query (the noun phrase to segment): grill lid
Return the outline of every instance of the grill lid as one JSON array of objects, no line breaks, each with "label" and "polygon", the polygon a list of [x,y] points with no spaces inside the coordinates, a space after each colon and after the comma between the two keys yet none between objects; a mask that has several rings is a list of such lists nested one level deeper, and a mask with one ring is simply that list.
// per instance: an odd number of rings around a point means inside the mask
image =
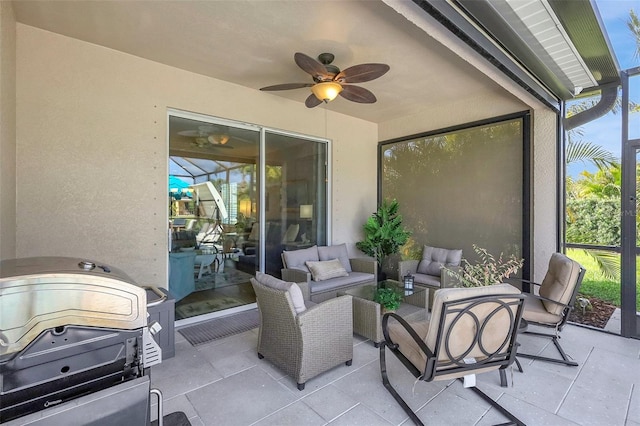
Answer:
[{"label": "grill lid", "polygon": [[146,290],[138,286],[124,272],[106,265],[81,259],[60,257],[41,257],[5,260],[0,262],[0,361],[23,349],[44,330],[71,325],[134,330],[147,325],[146,298]]}]

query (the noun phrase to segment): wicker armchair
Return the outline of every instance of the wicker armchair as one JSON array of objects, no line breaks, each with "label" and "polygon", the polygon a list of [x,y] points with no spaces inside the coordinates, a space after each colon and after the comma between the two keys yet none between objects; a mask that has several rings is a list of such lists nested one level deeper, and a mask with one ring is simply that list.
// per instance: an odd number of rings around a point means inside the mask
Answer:
[{"label": "wicker armchair", "polygon": [[306,282],[298,284],[305,300],[306,309],[302,312],[296,313],[291,291],[270,287],[252,278],[251,280],[256,295],[260,316],[260,325],[257,351],[259,358],[266,358],[295,379],[299,390],[303,390],[308,380],[342,363],[351,366],[353,354],[352,296],[336,298],[317,304],[308,301],[309,293]]},{"label": "wicker armchair", "polygon": [[[455,279],[440,269],[444,266],[453,271],[459,270],[462,254],[462,250],[458,249],[449,249],[433,247],[424,245],[421,260],[404,260],[399,262],[398,267],[398,280],[402,282],[404,276],[409,273],[414,276],[414,285],[426,288],[431,290],[429,294],[429,309],[433,304],[435,290],[442,288],[446,288],[455,287],[458,283]],[[409,302],[421,306],[424,302],[417,299]]]}]

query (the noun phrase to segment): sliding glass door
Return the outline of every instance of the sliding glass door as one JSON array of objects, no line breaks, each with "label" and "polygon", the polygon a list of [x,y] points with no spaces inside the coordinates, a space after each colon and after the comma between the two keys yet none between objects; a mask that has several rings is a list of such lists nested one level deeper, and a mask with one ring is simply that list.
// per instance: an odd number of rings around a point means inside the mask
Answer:
[{"label": "sliding glass door", "polygon": [[222,311],[239,310],[255,306],[255,297],[249,281],[258,270],[280,278],[282,265],[281,254],[283,250],[295,250],[317,244],[327,244],[327,144],[324,140],[181,111],[169,111],[168,237],[169,257],[169,289],[176,300],[176,320],[185,320]]}]

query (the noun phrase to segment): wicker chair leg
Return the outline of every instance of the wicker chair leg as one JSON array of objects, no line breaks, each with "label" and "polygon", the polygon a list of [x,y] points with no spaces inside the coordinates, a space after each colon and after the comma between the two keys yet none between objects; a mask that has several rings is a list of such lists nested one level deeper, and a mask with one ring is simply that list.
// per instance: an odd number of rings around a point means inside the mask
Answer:
[{"label": "wicker chair leg", "polygon": [[257,354],[259,359],[263,359],[265,357],[260,353]]},{"label": "wicker chair leg", "polygon": [[352,364],[352,359],[349,360],[344,363],[348,366],[351,366]]},{"label": "wicker chair leg", "polygon": [[384,387],[388,390],[405,412],[415,424],[417,426],[424,426],[424,424],[418,417],[415,412],[413,412],[406,402],[400,396],[390,383],[387,373],[386,368],[385,349],[386,345],[384,341],[380,343],[380,367],[382,379]]},{"label": "wicker chair leg", "polygon": [[301,391],[305,389],[305,383],[297,383],[297,389]]}]

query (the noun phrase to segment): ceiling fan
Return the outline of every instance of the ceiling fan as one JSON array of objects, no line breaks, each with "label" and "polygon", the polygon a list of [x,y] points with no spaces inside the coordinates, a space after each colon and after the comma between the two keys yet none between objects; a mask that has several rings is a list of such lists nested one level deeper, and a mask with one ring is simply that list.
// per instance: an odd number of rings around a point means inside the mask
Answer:
[{"label": "ceiling fan", "polygon": [[318,56],[318,61],[298,51],[294,56],[295,63],[303,70],[312,76],[314,83],[289,83],[263,87],[260,91],[271,91],[288,90],[309,87],[313,93],[306,99],[305,104],[309,109],[319,105],[323,102],[327,103],[339,95],[348,100],[360,103],[375,103],[377,99],[373,93],[362,87],[350,84],[370,81],[380,77],[386,73],[390,68],[388,64],[369,63],[352,66],[342,71],[332,63],[334,59],[334,55],[330,53],[323,53]]},{"label": "ceiling fan", "polygon": [[233,146],[226,145],[231,138],[229,132],[215,126],[198,126],[198,130],[186,130],[178,132],[179,135],[195,138],[193,144],[201,148],[207,147],[213,145],[219,148],[233,149]]}]

